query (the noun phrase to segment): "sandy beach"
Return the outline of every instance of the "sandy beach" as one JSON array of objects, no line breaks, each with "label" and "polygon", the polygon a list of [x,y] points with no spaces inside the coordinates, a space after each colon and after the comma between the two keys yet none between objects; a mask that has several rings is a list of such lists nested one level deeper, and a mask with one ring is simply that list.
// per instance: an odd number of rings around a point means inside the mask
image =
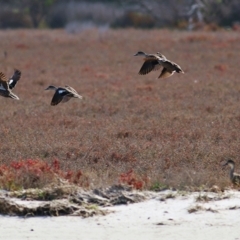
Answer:
[{"label": "sandy beach", "polygon": [[199,240],[207,239],[240,240],[240,192],[231,190],[220,194],[216,193],[199,192],[193,193],[182,193],[167,191],[156,193],[156,195],[145,201],[138,203],[108,207],[106,208],[113,212],[103,216],[97,216],[86,218],[69,216],[53,217],[34,217],[26,218],[18,217],[0,216],[1,239],[82,239],[89,239],[104,240],[109,239],[113,240],[122,239],[136,239],[140,240],[153,239],[177,240],[182,239],[188,240],[192,239]]}]

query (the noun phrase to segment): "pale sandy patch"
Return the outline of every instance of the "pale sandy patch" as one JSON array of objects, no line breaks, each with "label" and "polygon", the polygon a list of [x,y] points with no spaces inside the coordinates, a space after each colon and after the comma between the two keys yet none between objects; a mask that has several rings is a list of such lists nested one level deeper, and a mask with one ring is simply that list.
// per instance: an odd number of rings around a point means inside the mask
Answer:
[{"label": "pale sandy patch", "polygon": [[[220,240],[240,240],[240,191],[227,191],[223,194],[207,193],[183,193],[166,191],[157,194],[149,200],[139,203],[109,207],[107,209],[115,211],[105,216],[96,216],[84,219],[80,217],[39,217],[25,218],[0,216],[0,224],[1,234],[0,239],[83,239],[110,240],[125,239],[133,239],[142,240],[149,239],[153,240],[161,239],[170,240],[174,239],[195,240],[213,239]],[[191,213],[187,210],[196,208],[199,209],[195,212]],[[197,198],[202,200],[196,201]]]}]

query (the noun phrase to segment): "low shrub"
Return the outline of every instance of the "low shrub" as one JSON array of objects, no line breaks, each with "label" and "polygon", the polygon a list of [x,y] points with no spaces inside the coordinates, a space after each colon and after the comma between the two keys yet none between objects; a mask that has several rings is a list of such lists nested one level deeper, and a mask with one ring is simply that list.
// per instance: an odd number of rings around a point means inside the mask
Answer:
[{"label": "low shrub", "polygon": [[62,180],[66,180],[70,183],[73,183],[77,185],[83,186],[87,186],[88,182],[84,175],[80,170],[75,171],[63,171],[60,167],[60,162],[56,159],[50,164],[41,160],[28,159],[24,160],[11,162],[9,166],[4,165],[0,165],[0,188],[7,190],[15,190],[31,188],[41,188],[45,186],[53,183],[57,183]]}]

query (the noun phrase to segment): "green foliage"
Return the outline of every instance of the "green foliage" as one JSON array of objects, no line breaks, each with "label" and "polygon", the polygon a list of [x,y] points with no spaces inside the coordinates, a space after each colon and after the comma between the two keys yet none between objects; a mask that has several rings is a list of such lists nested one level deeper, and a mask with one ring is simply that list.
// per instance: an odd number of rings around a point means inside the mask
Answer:
[{"label": "green foliage", "polygon": [[150,187],[151,192],[152,191],[157,191],[155,192],[162,191],[168,189],[168,188],[165,184],[158,182],[153,183]]},{"label": "green foliage", "polygon": [[45,1],[37,0],[25,0],[26,8],[28,8],[29,14],[32,20],[33,25],[36,29],[38,27],[40,23],[46,15],[47,15],[50,8],[57,0],[43,0]]},{"label": "green foliage", "polygon": [[[58,0],[21,0],[15,1],[17,0],[4,1],[0,0],[0,3],[5,4],[3,5],[8,6],[8,9],[11,9],[12,15],[14,12],[18,12],[23,15],[23,14],[28,16],[31,21],[33,28],[37,28],[47,15],[53,5],[54,4],[58,2]],[[9,25],[14,27],[14,23]],[[25,27],[30,27],[26,25],[25,25]],[[10,10],[7,11],[10,12]],[[7,21],[8,20],[4,21],[7,22]]]},{"label": "green foliage", "polygon": [[31,27],[31,21],[29,17],[25,14],[23,12],[6,10],[0,14],[0,28],[6,29],[7,28],[27,28]]},{"label": "green foliage", "polygon": [[133,11],[125,13],[122,17],[121,17],[114,22],[112,23],[111,27],[116,28],[128,27],[141,28],[150,28],[154,27],[155,23],[153,17],[147,14],[137,13],[139,12],[131,12]]},{"label": "green foliage", "polygon": [[[148,1],[142,0],[138,1],[134,0],[127,0],[123,1],[117,0],[109,1],[111,0],[93,0],[85,1],[76,0],[72,3],[84,2],[86,5],[97,3],[101,5],[114,7],[123,11],[123,16],[114,19],[114,21],[110,19],[108,23],[112,24],[112,27],[116,28],[125,27],[145,28],[162,27],[179,27],[179,24],[186,29],[186,23],[188,16],[188,12],[195,3],[195,1],[182,0],[156,1]],[[18,12],[25,16],[21,17],[18,25],[17,20],[13,23],[9,22],[9,27],[29,27],[29,24],[23,23],[23,18],[27,18],[31,22],[30,26],[36,28],[48,24],[53,28],[64,27],[67,21],[65,17],[71,15],[68,8],[64,8],[64,12],[56,10],[60,4],[65,4],[66,7],[70,2],[62,0],[8,0],[10,1],[0,0],[1,7],[0,12],[0,16],[5,11],[2,6],[7,6],[9,12]],[[214,24],[222,26],[232,26],[235,22],[239,22],[239,18],[240,4],[238,0],[233,0],[229,1],[225,0],[206,0],[201,8],[201,12],[203,13],[204,22],[208,24]],[[92,18],[95,23],[99,23],[98,20]],[[5,20],[3,25],[7,24],[9,20]],[[15,16],[16,20],[20,16]]]}]

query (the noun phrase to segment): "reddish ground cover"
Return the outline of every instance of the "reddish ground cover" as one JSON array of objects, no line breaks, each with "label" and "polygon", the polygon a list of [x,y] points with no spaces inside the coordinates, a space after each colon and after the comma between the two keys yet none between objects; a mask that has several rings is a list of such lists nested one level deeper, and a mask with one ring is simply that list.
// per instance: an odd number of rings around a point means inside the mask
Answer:
[{"label": "reddish ground cover", "polygon": [[[154,186],[172,186],[180,188],[187,186],[197,186],[217,184],[224,186],[229,184],[227,172],[221,170],[221,161],[228,157],[233,158],[239,168],[240,137],[239,133],[240,121],[239,101],[240,97],[240,69],[239,64],[240,36],[238,32],[221,31],[212,33],[208,32],[186,32],[162,30],[135,30],[131,29],[100,32],[96,30],[89,30],[76,34],[68,34],[62,30],[34,30],[0,31],[0,70],[10,77],[16,67],[22,71],[22,78],[13,92],[19,96],[19,101],[1,97],[0,154],[0,165],[8,167],[15,162],[33,159],[50,164],[57,158],[62,172],[72,174],[81,173],[88,181],[89,187],[98,187],[120,182],[133,184],[137,188],[150,188]],[[170,78],[161,80],[157,79],[159,72],[153,72],[145,76],[137,75],[143,60],[133,56],[139,49],[151,53],[159,51],[181,66],[186,74],[176,74]],[[83,100],[74,99],[54,107],[50,106],[53,92],[43,90],[50,84],[59,85],[67,84],[73,87],[83,96]],[[8,52],[5,58],[4,51]]]}]

